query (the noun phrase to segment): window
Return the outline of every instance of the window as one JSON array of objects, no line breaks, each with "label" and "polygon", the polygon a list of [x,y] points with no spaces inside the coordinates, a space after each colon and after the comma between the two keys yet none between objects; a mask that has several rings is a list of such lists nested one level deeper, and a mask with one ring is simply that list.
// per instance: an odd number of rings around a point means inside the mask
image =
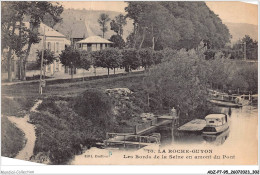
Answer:
[{"label": "window", "polygon": [[59,44],[60,43],[56,42],[56,53],[59,53]]}]

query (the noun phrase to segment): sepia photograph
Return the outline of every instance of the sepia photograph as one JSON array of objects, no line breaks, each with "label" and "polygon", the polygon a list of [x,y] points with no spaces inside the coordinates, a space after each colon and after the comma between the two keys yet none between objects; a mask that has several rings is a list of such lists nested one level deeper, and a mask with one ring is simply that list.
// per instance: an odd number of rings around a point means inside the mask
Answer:
[{"label": "sepia photograph", "polygon": [[[1,1],[1,152],[2,162],[9,161],[27,162],[31,165],[208,165],[258,165],[258,12],[258,4],[239,1]],[[258,174],[260,169],[248,170],[242,172],[222,171],[222,174]],[[204,173],[217,174],[214,169],[209,167]],[[8,166],[1,173],[12,173]],[[20,173],[36,174],[22,169]]]}]

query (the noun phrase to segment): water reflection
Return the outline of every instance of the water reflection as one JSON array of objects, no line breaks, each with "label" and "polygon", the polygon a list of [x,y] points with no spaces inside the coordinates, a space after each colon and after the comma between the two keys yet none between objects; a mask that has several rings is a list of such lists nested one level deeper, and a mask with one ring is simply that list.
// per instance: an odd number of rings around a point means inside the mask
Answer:
[{"label": "water reflection", "polygon": [[161,142],[162,146],[169,145],[187,145],[185,144],[193,145],[208,144],[216,146],[225,145],[226,142],[234,144],[244,144],[248,138],[255,136],[254,130],[252,130],[252,126],[257,129],[258,117],[257,119],[258,113],[257,107],[251,106],[244,106],[241,108],[219,107],[217,106],[213,108],[214,113],[223,113],[229,115],[229,129],[219,134],[215,135],[206,135],[199,132],[179,132],[174,134],[169,131],[160,131],[162,137]]}]

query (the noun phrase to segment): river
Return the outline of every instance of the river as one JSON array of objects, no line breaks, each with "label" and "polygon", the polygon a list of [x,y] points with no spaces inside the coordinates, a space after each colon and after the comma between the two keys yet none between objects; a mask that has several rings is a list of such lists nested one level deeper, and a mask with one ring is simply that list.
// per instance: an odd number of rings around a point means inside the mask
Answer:
[{"label": "river", "polygon": [[[234,156],[234,160],[221,160],[217,161],[209,160],[206,162],[202,160],[196,162],[192,161],[185,160],[184,162],[180,161],[176,162],[164,162],[163,160],[158,164],[181,164],[185,163],[190,164],[226,164],[224,163],[233,164],[255,164],[257,160],[258,132],[258,111],[257,107],[251,106],[244,106],[241,108],[231,108],[231,109],[223,107],[214,107],[214,112],[219,113],[225,113],[229,116],[229,120],[230,126],[228,130],[218,135],[208,136],[207,135],[191,133],[187,134],[177,134],[178,136],[172,134],[171,130],[159,130],[155,132],[160,132],[161,136],[161,143],[160,147],[154,149],[166,150],[173,149],[191,149],[212,150],[214,155],[226,155],[231,157]],[[135,160],[134,162],[120,158],[130,151],[119,151],[99,149],[95,148],[90,148],[92,149],[88,150],[81,155],[75,156],[74,160],[72,160],[71,164],[132,164],[139,163]],[[91,160],[88,156],[99,154],[102,155],[108,155],[108,158],[113,151],[113,162],[112,159],[98,159],[98,160],[92,157]],[[152,164],[149,160],[140,162],[142,164]]]}]

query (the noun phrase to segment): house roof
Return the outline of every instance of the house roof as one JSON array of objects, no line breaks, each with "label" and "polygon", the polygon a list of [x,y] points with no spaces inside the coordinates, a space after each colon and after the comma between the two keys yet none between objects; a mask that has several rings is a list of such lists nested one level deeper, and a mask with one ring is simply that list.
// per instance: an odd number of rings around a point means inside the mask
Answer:
[{"label": "house roof", "polygon": [[114,43],[112,42],[100,37],[101,36],[91,36],[87,38],[77,42],[78,43]]},{"label": "house roof", "polygon": [[[40,35],[43,35],[44,33],[44,27],[45,29],[45,36],[54,37],[60,37],[64,38],[66,37],[62,34],[58,32],[52,28],[42,23],[40,23],[39,31]],[[27,28],[29,28],[30,25],[29,22],[24,22],[24,23]]]},{"label": "house roof", "polygon": [[225,117],[225,114],[210,114],[206,116],[205,119],[219,119]]}]

